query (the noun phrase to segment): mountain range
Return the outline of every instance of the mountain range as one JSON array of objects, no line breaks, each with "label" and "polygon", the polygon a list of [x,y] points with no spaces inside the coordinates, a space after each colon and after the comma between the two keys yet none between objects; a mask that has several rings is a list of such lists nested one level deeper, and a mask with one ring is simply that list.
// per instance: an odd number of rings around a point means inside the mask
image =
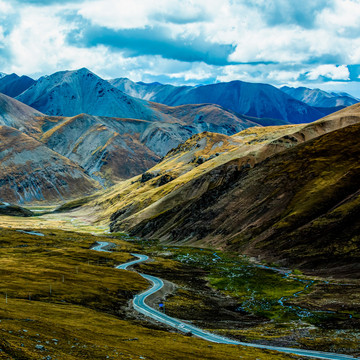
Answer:
[{"label": "mountain range", "polygon": [[0,93],[13,97],[15,97],[19,95],[24,91],[27,89],[36,82],[36,81],[29,77],[24,75],[20,77],[16,74],[12,74],[8,75],[4,74],[3,75],[0,79]]},{"label": "mountain range", "polygon": [[296,99],[301,101],[311,106],[322,108],[330,108],[345,107],[353,105],[359,102],[359,99],[355,98],[348,94],[344,93],[337,93],[331,92],[331,93],[318,89],[311,89],[304,87],[296,87],[298,88],[284,86],[279,89]]},{"label": "mountain range", "polygon": [[[256,83],[249,83],[238,81],[208,85],[192,86],[177,86],[155,83],[133,82],[126,78],[119,78],[106,81],[86,69],[82,68],[74,71],[61,71],[49,76],[44,76],[36,81],[26,76],[19,76],[15,74],[0,76],[0,92],[11,97],[19,97],[19,100],[48,115],[73,116],[83,113],[102,116],[133,118],[147,119],[156,117],[152,110],[148,108],[148,101],[159,103],[171,106],[206,103],[217,104],[230,111],[259,118],[273,119],[272,126],[280,121],[292,123],[308,122],[350,105],[356,104],[359,100],[346,93],[331,93],[318,89],[311,89],[303,87],[293,88],[285,86],[279,89],[267,84]],[[283,92],[291,97],[284,96]],[[119,89],[120,93],[113,88]],[[301,102],[294,102],[294,99]]]},{"label": "mountain range", "polygon": [[339,276],[358,276],[360,252],[357,245],[360,226],[359,187],[359,148],[357,141],[360,131],[360,105],[356,104],[311,124],[261,128],[250,128],[232,136],[209,133],[197,134],[173,150],[157,165],[142,175],[121,183],[100,194],[78,211],[97,212],[98,221],[111,221],[111,231],[124,231],[149,239],[159,239],[167,243],[218,247],[260,257],[267,261],[273,261],[286,266],[295,266],[305,271],[309,270]]},{"label": "mountain range", "polygon": [[267,119],[266,125],[279,125],[285,123],[297,123],[313,121],[333,111],[338,110],[342,107],[354,104],[357,100],[349,95],[328,93],[318,89],[296,88],[283,87],[280,90],[268,84],[256,84],[237,81],[192,87],[188,86],[175,86],[156,83],[147,84],[142,82],[135,83],[128,79],[122,78],[106,81],[86,69],[82,68],[74,71],[63,71],[47,76],[42,77],[36,81],[25,76],[19,77],[15,74],[7,75],[0,80],[0,89],[4,94],[15,97],[22,102],[48,115],[74,116],[84,112],[93,115],[150,120],[169,121],[152,107],[150,101],[171,106],[191,104],[217,104],[230,111],[240,114]]},{"label": "mountain range", "polygon": [[[284,86],[279,89],[294,99],[313,107],[312,112],[308,107],[300,106],[297,102],[293,103],[273,86],[265,84],[255,84],[239,81],[199,86],[182,86],[164,85],[160,83],[154,83],[134,82],[126,78],[119,78],[108,81],[113,85],[129,95],[142,99],[170,105],[176,105],[200,102],[219,104],[228,109],[244,114],[253,116],[280,119],[290,123],[309,122],[318,118],[327,115],[360,101],[347,93],[331,93],[318,89],[311,89],[303,87],[293,88]],[[273,122],[273,126],[281,124]],[[296,103],[299,108],[294,108]]]},{"label": "mountain range", "polygon": [[130,84],[128,80],[120,81],[121,79],[109,81],[119,89],[124,92],[128,91],[134,96],[145,98],[152,101],[165,104],[171,106],[190,104],[211,103],[220,105],[225,108],[238,113],[259,118],[269,118],[286,121],[288,123],[300,123],[313,121],[322,117],[323,113],[302,102],[297,100],[278,89],[268,84],[261,84],[249,83],[238,81],[193,87],[177,87],[166,85],[156,84],[146,84],[142,83]]},{"label": "mountain range", "polygon": [[[109,186],[120,180],[142,173],[153,166],[172,148],[177,146],[194,134],[208,129],[231,134],[251,126],[257,126],[253,118],[238,116],[216,105],[190,105],[174,108],[152,103],[147,109],[159,113],[162,121],[155,121],[108,117],[83,114],[71,117],[49,116],[5,95],[0,94],[0,122],[8,131],[4,136],[10,135],[9,128],[19,130],[10,134],[19,142],[11,141],[11,149],[6,158],[8,165],[3,164],[4,185],[1,200],[14,202],[49,201],[66,199],[87,194],[100,186]],[[22,190],[29,186],[23,182],[23,177],[33,177],[39,167],[55,174],[59,169],[59,165],[43,161],[51,150],[52,157],[59,157],[62,161],[66,158],[76,171],[76,179],[80,178],[79,171],[86,180],[85,184],[92,184],[87,190],[83,187],[70,186],[71,175],[60,180],[69,190],[60,192],[54,187],[49,187],[47,177],[41,181],[41,176],[31,185],[35,188],[30,191]],[[29,139],[33,140],[31,149],[37,148],[39,162],[33,162],[37,159],[28,159],[25,163],[17,154],[24,154],[24,144],[30,144]],[[5,137],[3,145],[7,145]],[[41,157],[39,152],[45,152]],[[61,172],[68,173],[67,169]],[[90,183],[88,177],[93,179]]]},{"label": "mountain range", "polygon": [[[134,83],[127,79],[105,81],[87,69],[83,68],[75,71],[61,71],[49,76],[45,76],[36,81],[13,74],[0,77],[0,85],[11,94],[17,94],[16,99],[0,94],[0,123],[5,144],[5,136],[12,137],[11,148],[6,157],[6,170],[3,175],[4,190],[1,199],[5,201],[26,202],[43,199],[47,201],[59,200],[88,194],[96,188],[111,186],[117,182],[140,174],[153,167],[169,152],[195,135],[203,132],[223,134],[225,138],[250,128],[257,128],[256,133],[264,126],[269,126],[265,132],[271,131],[273,125],[278,125],[276,132],[285,125],[302,120],[308,122],[323,115],[319,110],[267,84],[252,84],[238,81],[195,87],[176,87],[171,85]],[[59,171],[65,174],[60,182],[68,189],[59,191],[58,185],[49,188],[47,177],[41,182],[41,175],[31,186],[24,182],[25,177],[31,178],[39,168],[55,173]],[[82,177],[89,188],[77,186],[72,182],[70,173],[76,173],[76,179]],[[24,153],[29,149],[36,150],[39,162]],[[51,162],[45,162],[46,157],[57,159],[52,167]],[[186,104],[190,100],[204,103]],[[24,162],[18,154],[29,160]],[[255,113],[261,117],[249,116]],[[347,97],[341,93],[338,97]],[[240,110],[248,114],[240,114]],[[148,101],[155,99],[160,102]]]}]

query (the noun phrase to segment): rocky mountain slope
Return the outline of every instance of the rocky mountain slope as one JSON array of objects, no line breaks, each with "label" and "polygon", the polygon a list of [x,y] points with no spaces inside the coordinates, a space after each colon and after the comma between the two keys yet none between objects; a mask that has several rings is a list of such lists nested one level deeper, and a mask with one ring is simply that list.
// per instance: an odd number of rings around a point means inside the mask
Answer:
[{"label": "rocky mountain slope", "polygon": [[289,124],[285,121],[279,121],[268,118],[257,118],[244,115],[228,110],[219,105],[213,104],[193,104],[174,106],[168,106],[158,103],[151,102],[150,104],[152,108],[154,108],[162,113],[177,119],[184,124],[193,126],[196,129],[194,133],[198,133],[204,131],[216,132],[228,135],[232,135],[246,128],[257,126],[267,126],[272,125],[275,121],[278,125]]},{"label": "rocky mountain slope", "polygon": [[360,269],[357,264],[359,257],[356,243],[359,226],[359,188],[357,179],[359,175],[357,139],[360,131],[360,105],[355,105],[311,124],[268,128],[251,128],[231,137],[208,133],[198,134],[168,154],[162,162],[141,176],[124,182],[105,192],[85,206],[81,211],[97,211],[105,221],[111,216],[113,231],[125,230],[137,235],[175,243],[185,243],[229,248],[253,255],[261,255],[267,260],[307,269],[316,269],[319,273],[326,262],[339,275],[360,274]]},{"label": "rocky mountain slope", "polygon": [[342,107],[342,108],[353,105],[359,102],[359,100],[353,97],[348,94],[343,94],[331,93],[318,89],[311,89],[304,87],[296,87],[298,88],[284,86],[279,89],[294,98],[314,107],[327,108],[333,108]]},{"label": "rocky mountain slope", "polygon": [[0,126],[0,164],[1,168],[0,179],[0,200],[15,203],[20,203],[45,200],[50,201],[56,201],[74,198],[82,194],[83,195],[89,194],[100,188],[96,181],[88,177],[80,167],[66,158],[56,153],[37,140],[13,128],[6,126]]},{"label": "rocky mountain slope", "polygon": [[[186,86],[178,87],[156,83],[149,84],[141,83],[134,83],[127,79],[122,78],[110,80],[110,83],[122,91],[136,97],[172,106],[188,104],[197,104],[208,103],[217,104],[229,110],[242,114],[252,116],[259,118],[268,118],[285,121],[289,123],[296,123],[311,122],[324,116],[324,113],[286,94],[280,90],[270,85],[237,81],[192,87]],[[275,125],[280,124],[274,120],[271,125]]]},{"label": "rocky mountain slope", "polygon": [[[333,274],[358,277],[360,273],[359,261],[360,199],[359,177],[360,169],[358,162],[360,151],[356,140],[360,134],[360,123],[327,134],[269,158],[254,168],[244,168],[238,160],[231,161],[186,185],[176,197],[184,200],[179,204],[168,207],[166,202],[162,202],[162,213],[155,216],[153,210],[151,219],[141,214],[141,221],[132,231],[138,235],[165,239],[172,242],[187,242],[225,247],[287,265],[295,265],[303,269],[317,269],[319,273],[326,273],[330,267]],[[194,190],[204,188],[208,189],[199,196],[190,198]]]},{"label": "rocky mountain slope", "polygon": [[197,133],[209,129],[216,130],[221,133],[233,134],[248,127],[259,125],[245,118],[241,118],[217,106],[209,105],[191,105],[183,107],[169,107],[157,104],[152,104],[153,108],[159,109],[170,117],[173,122],[163,122],[94,116],[83,114],[73,117],[66,118],[62,117],[45,117],[41,120],[43,133],[39,139],[50,148],[77,163],[84,168],[89,175],[106,185],[111,185],[118,180],[129,178],[145,171],[153,166],[170,150]]},{"label": "rocky mountain slope", "polygon": [[152,121],[105,117],[82,114],[72,117],[48,116],[20,102],[5,95],[0,94],[0,124],[13,127],[43,142],[46,146],[81,166],[88,175],[107,186],[114,184],[118,180],[129,178],[145,171],[153,166],[170,150],[186,140],[193,135],[207,129],[228,134],[233,134],[248,127],[257,125],[257,119],[239,116],[215,105],[188,105],[180,107],[173,107],[152,103],[148,105],[150,110],[163,114],[162,121]]},{"label": "rocky mountain slope", "polygon": [[47,76],[42,77],[32,86],[23,93],[17,97],[18,100],[48,115],[65,116],[75,116],[82,113],[101,116],[141,119],[146,120],[169,120],[149,107],[146,101],[133,98],[125,94],[112,86],[106,81],[84,68],[74,71],[63,71]]},{"label": "rocky mountain slope", "polygon": [[156,164],[160,160],[159,156],[143,143],[141,141],[141,135],[152,123],[148,121],[100,117],[83,114],[69,118],[61,118],[55,119],[56,125],[42,134],[40,140],[50,148],[78,164],[92,177],[100,181],[105,185],[114,183],[114,181],[131,177],[145,171]]},{"label": "rocky mountain slope", "polygon": [[0,125],[3,125],[13,127],[28,134],[32,135],[36,137],[40,135],[41,131],[39,122],[40,118],[44,116],[42,113],[12,98],[0,93]]},{"label": "rocky mountain slope", "polygon": [[192,88],[189,86],[175,86],[166,84],[162,84],[157,82],[151,83],[138,82],[134,82],[127,78],[118,78],[109,80],[109,83],[123,92],[131,96],[142,99],[166,104],[171,101],[171,98],[177,94]]},{"label": "rocky mountain slope", "polygon": [[14,74],[9,74],[11,75],[5,75],[2,77],[0,77],[0,93],[2,93],[11,97],[15,97],[19,95],[28,88],[35,83],[35,82],[36,81],[29,77],[24,75],[20,77],[18,75]]}]

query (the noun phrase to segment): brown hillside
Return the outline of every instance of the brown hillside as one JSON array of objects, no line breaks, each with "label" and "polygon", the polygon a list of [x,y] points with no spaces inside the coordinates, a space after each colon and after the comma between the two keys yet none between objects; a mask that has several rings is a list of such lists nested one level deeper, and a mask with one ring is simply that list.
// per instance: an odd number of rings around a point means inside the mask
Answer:
[{"label": "brown hillside", "polygon": [[57,201],[73,198],[82,195],[88,194],[99,188],[98,184],[86,175],[80,167],[66,158],[47,148],[45,145],[34,139],[13,128],[5,126],[0,126],[0,164],[1,168],[0,179],[0,200],[16,203],[29,202],[38,200]]}]

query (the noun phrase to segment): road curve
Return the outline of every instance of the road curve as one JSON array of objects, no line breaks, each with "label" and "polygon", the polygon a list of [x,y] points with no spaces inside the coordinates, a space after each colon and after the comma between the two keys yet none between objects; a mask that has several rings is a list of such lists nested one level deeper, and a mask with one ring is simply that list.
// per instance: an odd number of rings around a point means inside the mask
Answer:
[{"label": "road curve", "polygon": [[[175,328],[183,332],[188,333],[208,341],[225,344],[239,345],[269,350],[273,350],[285,353],[293,354],[312,358],[332,360],[342,360],[357,359],[351,356],[340,354],[292,348],[282,347],[241,342],[213,334],[169,316],[154,309],[145,303],[145,301],[148,297],[161,289],[164,285],[163,281],[159,278],[150,275],[138,273],[152,284],[151,288],[148,289],[140,294],[134,296],[133,301],[133,308],[137,311],[160,322]],[[148,260],[147,255],[131,254],[132,255],[138,258],[138,259],[116,266],[116,268],[125,270],[130,266]],[[107,252],[111,252],[105,248],[111,244],[107,242],[98,242],[98,245],[94,246],[92,250]]]}]

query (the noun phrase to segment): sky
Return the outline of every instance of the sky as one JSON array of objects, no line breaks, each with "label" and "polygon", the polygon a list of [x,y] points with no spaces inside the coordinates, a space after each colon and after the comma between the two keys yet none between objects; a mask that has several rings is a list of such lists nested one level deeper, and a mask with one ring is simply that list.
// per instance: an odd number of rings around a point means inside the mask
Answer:
[{"label": "sky", "polygon": [[63,70],[72,70],[85,67],[104,78],[127,77],[134,81],[170,83],[177,85],[188,84],[193,85],[235,80],[269,83],[276,86],[289,85],[348,92],[360,98],[360,0],[127,0],[0,0],[0,72],[27,75],[33,78]]}]

